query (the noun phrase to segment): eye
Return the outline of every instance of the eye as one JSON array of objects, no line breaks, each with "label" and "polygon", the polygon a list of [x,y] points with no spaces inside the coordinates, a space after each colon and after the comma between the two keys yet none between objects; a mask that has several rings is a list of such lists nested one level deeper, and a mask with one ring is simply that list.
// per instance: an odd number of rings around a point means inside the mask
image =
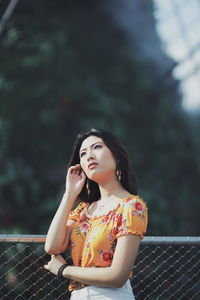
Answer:
[{"label": "eye", "polygon": [[85,155],[86,152],[82,152],[80,155],[81,158],[84,154]]},{"label": "eye", "polygon": [[98,148],[102,148],[102,146],[100,145],[95,145],[94,149]]}]

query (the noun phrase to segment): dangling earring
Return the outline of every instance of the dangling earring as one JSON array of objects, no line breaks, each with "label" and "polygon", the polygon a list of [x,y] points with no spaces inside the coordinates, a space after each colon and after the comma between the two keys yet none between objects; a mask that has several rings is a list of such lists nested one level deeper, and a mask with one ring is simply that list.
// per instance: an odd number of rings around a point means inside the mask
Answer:
[{"label": "dangling earring", "polygon": [[121,181],[121,173],[120,164],[120,160],[117,160],[117,166],[116,175],[119,181]]},{"label": "dangling earring", "polygon": [[117,169],[116,174],[117,177],[120,182],[121,180],[121,170]]},{"label": "dangling earring", "polygon": [[87,179],[86,187],[88,195],[90,194],[89,181]]}]

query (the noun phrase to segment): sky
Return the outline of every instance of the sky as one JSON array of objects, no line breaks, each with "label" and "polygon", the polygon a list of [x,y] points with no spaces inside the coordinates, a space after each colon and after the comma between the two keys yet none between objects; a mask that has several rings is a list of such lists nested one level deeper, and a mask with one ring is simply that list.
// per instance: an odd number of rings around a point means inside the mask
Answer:
[{"label": "sky", "polygon": [[180,90],[183,96],[182,105],[184,109],[192,113],[200,112],[200,0],[154,0],[155,10],[154,14],[157,22],[156,24],[156,28],[162,42],[164,51],[178,63],[177,67],[174,69],[173,74],[174,78],[181,80],[180,85]]}]

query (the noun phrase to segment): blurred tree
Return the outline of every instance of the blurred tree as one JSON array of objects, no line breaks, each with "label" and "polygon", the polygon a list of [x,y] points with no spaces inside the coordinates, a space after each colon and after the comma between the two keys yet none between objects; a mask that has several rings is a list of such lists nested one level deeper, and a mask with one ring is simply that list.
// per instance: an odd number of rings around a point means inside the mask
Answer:
[{"label": "blurred tree", "polygon": [[[0,156],[1,162],[0,181],[2,205],[0,210],[1,232],[45,233],[64,190],[66,167],[75,134],[80,130],[96,127],[112,130],[126,146],[131,155],[135,171],[141,184],[140,193],[148,204],[150,217],[148,234],[152,235],[157,234],[161,235],[198,234],[196,215],[200,205],[198,201],[198,179],[200,172],[200,163],[198,154],[199,146],[196,142],[187,115],[181,110],[181,98],[177,91],[178,84],[170,75],[167,81],[158,80],[158,66],[149,58],[139,55],[137,47],[134,48],[134,39],[130,40],[114,18],[102,8],[102,4],[91,1],[48,1],[36,2],[31,0],[20,2],[1,39],[0,55],[1,59],[0,82],[0,133],[1,141]],[[152,13],[152,6],[146,6],[152,19],[151,34],[156,36]],[[168,86],[169,82],[173,83],[173,88]]]}]

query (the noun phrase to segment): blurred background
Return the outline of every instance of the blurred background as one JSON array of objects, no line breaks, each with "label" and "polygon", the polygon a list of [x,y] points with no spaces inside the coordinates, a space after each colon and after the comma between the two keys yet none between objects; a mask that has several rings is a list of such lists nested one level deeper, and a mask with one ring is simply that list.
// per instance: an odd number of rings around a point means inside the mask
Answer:
[{"label": "blurred background", "polygon": [[139,184],[139,194],[147,203],[149,210],[149,224],[147,235],[199,235],[200,183],[200,90],[200,0],[148,0],[103,0],[99,1],[85,0],[36,1],[30,0],[0,0],[0,192],[0,233],[45,234],[62,197],[65,187],[66,168],[72,148],[72,144],[77,133],[95,127],[111,131],[125,146],[130,155]]}]

